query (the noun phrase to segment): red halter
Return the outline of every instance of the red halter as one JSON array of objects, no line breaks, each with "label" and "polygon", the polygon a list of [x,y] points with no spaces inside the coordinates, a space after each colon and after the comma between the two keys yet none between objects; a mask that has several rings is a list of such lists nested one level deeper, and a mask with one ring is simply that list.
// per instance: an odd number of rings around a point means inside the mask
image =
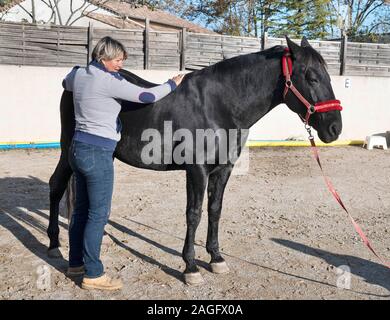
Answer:
[{"label": "red halter", "polygon": [[283,95],[284,101],[289,89],[291,90],[300,101],[306,106],[307,110],[306,114],[305,119],[301,119],[308,125],[309,117],[315,112],[326,112],[334,110],[343,110],[339,100],[330,100],[316,103],[314,106],[307,101],[300,93],[293,84],[291,79],[292,71],[292,61],[290,52],[289,48],[285,48],[283,57],[282,58],[282,64],[283,74],[285,78],[285,87]]}]

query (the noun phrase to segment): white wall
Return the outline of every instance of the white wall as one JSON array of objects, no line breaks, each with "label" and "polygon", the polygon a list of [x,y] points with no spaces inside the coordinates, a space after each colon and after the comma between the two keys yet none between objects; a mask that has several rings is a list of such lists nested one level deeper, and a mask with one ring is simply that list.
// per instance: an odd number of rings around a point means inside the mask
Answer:
[{"label": "white wall", "polygon": [[[59,141],[60,131],[59,105],[61,96],[63,90],[61,84],[63,78],[69,72],[70,68],[56,68],[0,65],[0,143],[30,142]],[[345,88],[344,83],[347,77],[333,76],[332,81],[334,90],[337,98],[341,100],[344,109],[342,113],[343,119],[343,132],[339,140],[364,140],[365,136],[376,133],[383,133],[390,130],[390,78],[349,77],[351,84],[351,88]],[[300,119],[284,105],[280,105],[272,111],[251,128],[249,140],[283,140],[293,136],[306,138],[306,132]],[[131,70],[136,74],[152,82],[162,83],[179,72],[177,71]]]},{"label": "white wall", "polygon": [[[340,100],[343,107],[342,115],[343,123],[343,130],[339,140],[364,140],[367,135],[379,133],[384,133],[390,130],[390,78],[382,77],[342,76],[332,76],[332,85],[336,98]],[[286,105],[280,105],[273,110],[253,126],[250,133],[249,139],[254,140],[284,140],[291,137],[297,137],[306,139],[307,135],[306,131],[299,117],[292,112]],[[350,87],[346,88],[345,81],[349,81]]]},{"label": "white wall", "polygon": [[[38,67],[28,66],[0,65],[0,143],[30,142],[49,141],[59,141],[60,133],[60,120],[59,109],[60,101],[63,90],[62,85],[62,81],[71,68]],[[163,83],[173,76],[179,73],[179,71],[154,71],[141,70],[133,72],[147,80],[157,83]]]}]

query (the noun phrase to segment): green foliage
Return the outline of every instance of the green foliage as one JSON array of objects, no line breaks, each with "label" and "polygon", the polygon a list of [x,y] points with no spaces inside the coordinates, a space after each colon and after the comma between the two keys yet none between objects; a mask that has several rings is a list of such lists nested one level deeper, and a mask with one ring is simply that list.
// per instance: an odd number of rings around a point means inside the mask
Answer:
[{"label": "green foliage", "polygon": [[0,7],[2,6],[6,6],[5,5],[11,2],[11,0],[0,0]]},{"label": "green foliage", "polygon": [[217,32],[225,34],[251,36],[259,36],[266,31],[271,35],[281,35],[288,34],[294,37],[299,37],[305,35],[311,38],[320,38],[328,35],[326,24],[330,21],[328,3],[332,0],[279,0],[275,1],[269,0],[220,0],[190,1],[166,0],[160,1],[159,7],[165,7],[161,3],[171,3],[168,7],[172,7],[172,3],[180,3],[180,16],[189,20],[202,21],[203,24]]},{"label": "green foliage", "polygon": [[329,10],[327,5],[329,4],[330,0],[302,0],[298,1],[294,0],[285,0],[280,3],[279,23],[274,25],[274,27],[270,30],[270,34],[277,36],[282,36],[286,34],[292,37],[298,38],[305,36],[311,39],[323,38],[328,35],[327,26],[329,19]]}]

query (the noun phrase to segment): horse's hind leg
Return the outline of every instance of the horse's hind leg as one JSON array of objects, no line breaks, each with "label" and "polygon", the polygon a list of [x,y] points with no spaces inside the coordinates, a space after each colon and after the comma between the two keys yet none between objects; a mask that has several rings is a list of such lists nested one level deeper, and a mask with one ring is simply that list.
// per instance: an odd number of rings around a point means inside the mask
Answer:
[{"label": "horse's hind leg", "polygon": [[187,189],[187,203],[186,214],[187,230],[185,242],[183,249],[182,257],[186,264],[186,268],[184,272],[184,277],[186,284],[195,285],[202,283],[203,279],[195,262],[195,254],[194,245],[196,230],[199,224],[201,217],[202,205],[207,182],[207,175],[204,168],[199,166],[191,166],[186,170],[187,181],[186,185]]},{"label": "horse's hind leg", "polygon": [[59,212],[59,205],[62,197],[66,189],[69,180],[72,174],[72,170],[68,162],[67,156],[69,152],[62,152],[60,159],[54,172],[49,181],[50,191],[50,210],[49,225],[47,231],[50,241],[50,243],[48,251],[48,255],[52,257],[61,257],[61,254],[58,248],[60,247],[59,238],[59,226],[58,222]]},{"label": "horse's hind leg", "polygon": [[220,253],[219,248],[218,236],[219,222],[221,214],[224,190],[232,171],[233,165],[227,165],[222,167],[217,171],[210,174],[208,185],[208,227],[206,247],[207,251],[211,256],[210,264],[212,272],[217,273],[225,273],[229,271],[226,263]]}]

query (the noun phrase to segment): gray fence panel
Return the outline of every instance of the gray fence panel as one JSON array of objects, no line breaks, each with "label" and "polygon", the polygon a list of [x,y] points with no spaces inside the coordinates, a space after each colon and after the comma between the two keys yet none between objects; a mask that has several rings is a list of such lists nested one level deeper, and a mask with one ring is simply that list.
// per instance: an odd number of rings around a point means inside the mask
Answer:
[{"label": "gray fence panel", "polygon": [[[89,55],[99,39],[105,36],[110,36],[122,42],[128,51],[128,58],[124,64],[124,68],[137,69],[178,69],[197,70],[236,56],[260,51],[261,44],[266,49],[276,45],[286,45],[286,39],[267,37],[262,39],[221,35],[200,34],[188,32],[154,31],[149,29],[147,33],[143,30],[115,29],[88,28],[80,27],[66,27],[54,25],[49,26],[23,23],[0,22],[0,64],[34,65],[41,66],[63,66],[84,65],[90,60]],[[345,41],[327,41],[311,40],[310,44],[324,57],[330,74],[385,76],[390,76],[390,44],[356,43]],[[292,39],[298,43],[300,39]]]}]

